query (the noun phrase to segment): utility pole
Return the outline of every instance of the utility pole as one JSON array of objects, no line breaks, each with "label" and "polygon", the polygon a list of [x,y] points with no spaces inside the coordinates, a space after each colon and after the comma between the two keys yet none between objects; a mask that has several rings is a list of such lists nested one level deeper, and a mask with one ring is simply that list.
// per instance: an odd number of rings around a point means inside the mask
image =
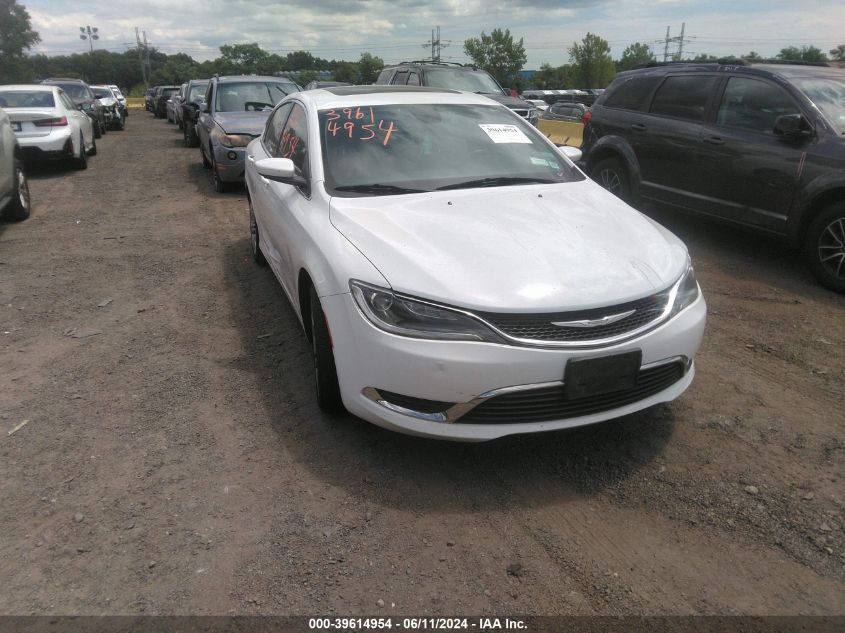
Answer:
[{"label": "utility pole", "polygon": [[431,60],[434,62],[439,62],[441,58],[441,49],[447,47],[450,45],[441,43],[440,26],[437,26],[436,29],[432,29],[431,40],[423,44],[422,47],[428,49],[430,46],[431,54]]},{"label": "utility pole", "polygon": [[143,55],[142,46],[141,40],[138,27],[135,27],[136,38],[139,61],[141,71],[144,85],[145,87],[145,92],[148,88],[148,79]]},{"label": "utility pole", "polygon": [[684,37],[685,23],[682,23],[682,26],[680,36],[678,40],[679,44],[678,49],[678,60],[680,61],[682,60],[682,56],[684,41]]},{"label": "utility pole", "polygon": [[667,26],[665,39],[664,56],[664,60],[663,58],[664,63],[668,61],[668,50],[670,39],[670,28],[671,27]]},{"label": "utility pole", "polygon": [[148,80],[151,78],[151,74],[150,53],[148,44],[147,40],[146,31],[142,31],[143,35],[143,43],[145,51],[145,58],[146,76]]}]

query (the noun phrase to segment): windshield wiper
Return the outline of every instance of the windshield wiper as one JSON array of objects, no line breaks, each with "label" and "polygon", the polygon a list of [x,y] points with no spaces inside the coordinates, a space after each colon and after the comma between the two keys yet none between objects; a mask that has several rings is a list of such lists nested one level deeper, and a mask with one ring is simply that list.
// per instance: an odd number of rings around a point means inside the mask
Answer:
[{"label": "windshield wiper", "polygon": [[557,183],[560,181],[536,177],[490,177],[486,178],[465,181],[440,187],[436,190],[445,190],[469,188],[504,186],[518,184],[528,184],[532,183],[551,184]]},{"label": "windshield wiper", "polygon": [[375,183],[370,184],[346,185],[335,187],[335,191],[344,191],[362,193],[385,194],[383,195],[414,193],[421,193],[427,191],[419,189],[409,188],[394,185]]}]

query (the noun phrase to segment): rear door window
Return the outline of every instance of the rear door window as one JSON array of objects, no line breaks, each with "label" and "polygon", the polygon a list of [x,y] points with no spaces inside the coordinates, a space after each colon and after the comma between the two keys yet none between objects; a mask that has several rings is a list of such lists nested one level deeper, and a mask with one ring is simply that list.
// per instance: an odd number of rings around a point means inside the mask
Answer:
[{"label": "rear door window", "polygon": [[391,83],[394,85],[403,85],[407,82],[408,70],[398,71],[394,77]]},{"label": "rear door window", "polygon": [[407,81],[407,85],[419,86],[421,85],[419,75],[415,72],[410,72]]},{"label": "rear door window", "polygon": [[708,102],[718,82],[718,76],[700,75],[686,75],[682,76],[668,76],[655,93],[649,113],[694,121],[704,121]]},{"label": "rear door window", "polygon": [[660,76],[645,76],[641,77],[633,77],[621,83],[610,92],[602,105],[611,108],[616,108],[626,110],[644,110],[647,104],[647,100],[660,80]]}]

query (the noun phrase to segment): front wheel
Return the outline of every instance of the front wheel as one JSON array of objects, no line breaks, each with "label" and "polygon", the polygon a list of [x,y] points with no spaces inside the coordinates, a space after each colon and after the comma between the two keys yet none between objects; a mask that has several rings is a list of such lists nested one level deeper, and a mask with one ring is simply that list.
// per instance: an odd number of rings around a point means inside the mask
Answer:
[{"label": "front wheel", "polygon": [[73,162],[74,167],[78,170],[83,170],[87,169],[87,157],[84,142],[84,136],[80,133],[78,145],[79,145],[79,152],[78,156],[74,157]]},{"label": "front wheel", "polygon": [[845,293],[845,200],[826,207],[811,223],[808,229],[805,244],[805,252],[811,270],[821,284],[839,293]]},{"label": "front wheel", "polygon": [[87,152],[88,157],[89,156],[94,156],[96,155],[98,151],[97,149],[96,140],[92,140],[92,145],[91,150]]},{"label": "front wheel", "polygon": [[310,293],[311,339],[315,373],[315,380],[318,405],[325,413],[337,413],[344,410],[340,392],[331,338],[326,319],[316,292],[312,286]]},{"label": "front wheel", "polygon": [[13,166],[14,190],[13,198],[2,212],[2,217],[7,220],[14,221],[22,221],[29,217],[31,203],[28,183],[21,162],[15,158]]},{"label": "front wheel", "polygon": [[590,173],[592,179],[610,192],[626,202],[630,200],[631,189],[628,173],[621,161],[616,158],[605,158],[597,163],[593,168]]},{"label": "front wheel", "polygon": [[254,262],[261,266],[266,266],[267,262],[260,246],[259,231],[253,209],[251,200],[250,199],[249,208],[250,234],[250,239],[252,255]]}]

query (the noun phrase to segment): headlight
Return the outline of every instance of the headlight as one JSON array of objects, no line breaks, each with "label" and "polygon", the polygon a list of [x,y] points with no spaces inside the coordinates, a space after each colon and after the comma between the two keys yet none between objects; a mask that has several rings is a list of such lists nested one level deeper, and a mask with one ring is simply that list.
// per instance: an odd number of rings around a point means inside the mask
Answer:
[{"label": "headlight", "polygon": [[358,306],[367,318],[378,328],[398,335],[416,338],[443,340],[479,341],[499,343],[505,342],[498,335],[482,323],[472,317],[455,310],[404,296],[394,294],[391,290],[368,284],[352,279],[349,286]]},{"label": "headlight", "polygon": [[700,291],[691,263],[690,263],[684,276],[678,284],[673,304],[671,316],[674,316],[696,301],[699,295]]},{"label": "headlight", "polygon": [[218,143],[226,147],[245,147],[252,141],[252,137],[250,135],[240,134],[225,134],[219,127],[214,127],[211,133],[212,138]]}]

